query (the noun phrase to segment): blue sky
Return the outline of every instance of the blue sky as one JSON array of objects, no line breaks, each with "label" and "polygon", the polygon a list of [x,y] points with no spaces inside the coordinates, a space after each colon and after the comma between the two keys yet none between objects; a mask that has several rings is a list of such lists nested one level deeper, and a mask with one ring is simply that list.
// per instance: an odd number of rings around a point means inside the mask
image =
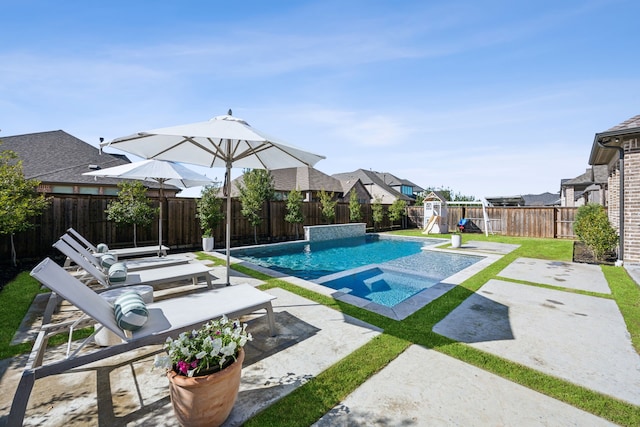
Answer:
[{"label": "blue sky", "polygon": [[[61,129],[97,147],[99,137],[110,139],[148,129],[202,121],[229,110],[259,129],[294,145],[327,156],[315,166],[328,175],[362,168],[388,172],[424,187],[444,187],[465,195],[488,196],[558,192],[561,179],[575,177],[586,170],[594,135],[639,113],[640,87],[637,20],[640,3],[631,0],[503,1],[248,1],[238,2],[204,1],[3,1],[0,5],[3,20],[0,42],[0,137]],[[223,170],[204,171],[211,177],[223,178]]]}]

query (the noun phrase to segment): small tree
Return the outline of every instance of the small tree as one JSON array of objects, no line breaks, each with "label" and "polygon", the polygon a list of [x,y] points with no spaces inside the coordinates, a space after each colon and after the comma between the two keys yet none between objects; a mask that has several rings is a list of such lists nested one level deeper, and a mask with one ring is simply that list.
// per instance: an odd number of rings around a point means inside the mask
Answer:
[{"label": "small tree", "polygon": [[389,209],[389,218],[392,224],[396,221],[402,219],[406,214],[406,201],[398,199],[396,199],[392,204]]},{"label": "small tree", "polygon": [[202,188],[201,197],[196,203],[197,210],[196,217],[199,219],[201,228],[203,233],[203,237],[213,237],[215,229],[224,218],[224,214],[222,210],[223,199],[218,197],[221,188],[221,184],[218,180]]},{"label": "small tree", "polygon": [[320,201],[321,207],[321,214],[324,220],[329,224],[333,223],[336,215],[335,211],[335,207],[337,203],[334,199],[335,195],[333,192],[329,193],[325,192],[323,188],[319,194]]},{"label": "small tree", "polygon": [[349,206],[350,222],[359,222],[362,217],[362,213],[361,206],[358,199],[356,192],[353,188],[349,194]]},{"label": "small tree", "polygon": [[27,180],[24,176],[22,162],[15,152],[8,150],[0,151],[0,235],[8,234],[10,238],[12,264],[17,267],[17,259],[14,241],[15,233],[28,230],[36,226],[30,220],[34,217],[42,214],[43,210],[47,208],[49,202],[42,193],[38,193],[36,189],[40,182],[36,180]]},{"label": "small tree", "polygon": [[260,169],[255,169],[251,170],[245,170],[243,176],[243,183],[238,185],[242,207],[241,212],[242,214],[254,228],[254,240],[257,245],[257,226],[262,223],[262,219],[260,215],[264,202],[272,199],[274,195],[274,188],[271,175],[268,170]]},{"label": "small tree", "polygon": [[374,231],[378,230],[376,226],[384,220],[384,209],[382,205],[382,200],[381,196],[374,196],[374,201],[371,208],[372,210],[372,214],[374,225]]},{"label": "small tree", "polygon": [[615,230],[610,223],[605,208],[598,204],[591,203],[580,207],[579,206],[574,223],[574,231],[578,238],[588,246],[593,252],[597,260],[601,260],[605,254],[614,250],[618,241],[618,236]]},{"label": "small tree", "polygon": [[296,238],[297,240],[299,237],[299,224],[302,224],[304,222],[304,218],[302,210],[302,206],[303,200],[302,193],[297,188],[289,192],[286,202],[286,214],[284,220],[294,225]]},{"label": "small tree", "polygon": [[118,195],[118,200],[109,203],[106,210],[108,220],[113,221],[117,224],[122,224],[133,225],[134,229],[134,246],[137,246],[137,226],[145,227],[150,225],[160,210],[157,208],[153,208],[150,200],[146,195],[146,189],[141,181],[121,181],[118,185],[119,190]]}]

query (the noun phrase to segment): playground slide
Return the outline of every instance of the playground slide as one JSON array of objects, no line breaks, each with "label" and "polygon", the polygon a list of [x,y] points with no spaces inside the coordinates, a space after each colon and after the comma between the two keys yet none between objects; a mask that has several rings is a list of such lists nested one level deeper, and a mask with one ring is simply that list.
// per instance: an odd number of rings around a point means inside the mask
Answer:
[{"label": "playground slide", "polygon": [[423,232],[423,234],[428,234],[439,219],[440,217],[436,215],[432,215]]}]

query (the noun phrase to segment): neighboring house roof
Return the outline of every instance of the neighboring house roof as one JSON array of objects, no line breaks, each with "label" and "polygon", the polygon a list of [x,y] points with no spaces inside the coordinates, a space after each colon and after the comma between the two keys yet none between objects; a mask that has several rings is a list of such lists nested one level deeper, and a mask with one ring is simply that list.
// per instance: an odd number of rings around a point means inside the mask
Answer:
[{"label": "neighboring house roof", "polygon": [[524,206],[525,202],[522,195],[518,195],[514,196],[489,196],[484,199],[489,203],[494,206]]},{"label": "neighboring house roof", "polygon": [[568,179],[563,179],[561,182],[561,187],[567,187],[571,186],[576,187],[583,187],[580,189],[584,189],[589,186],[595,184],[606,184],[608,179],[608,170],[607,165],[594,165],[593,167],[589,168],[582,174],[574,178]]},{"label": "neighboring house roof", "polygon": [[[379,176],[380,172],[369,171],[362,169],[358,169],[358,170],[351,172],[333,174],[332,176],[342,181],[354,180],[359,179],[365,186],[375,186],[383,190],[396,199],[408,201],[413,201],[413,199],[396,190],[387,183]],[[374,198],[375,196],[375,190],[368,189]]]},{"label": "neighboring house roof", "polygon": [[[625,142],[634,139],[640,138],[640,115],[637,115],[611,128],[606,131],[595,134],[589,161],[589,165],[605,165],[610,163],[614,158],[618,159],[618,150],[611,149],[617,147],[622,147]],[[602,147],[599,142],[604,144],[608,147]]]},{"label": "neighboring house roof", "polygon": [[406,179],[399,178],[391,173],[387,172],[379,172],[371,171],[374,173],[388,185],[392,187],[407,186],[413,188],[413,193],[418,193],[425,190],[414,183]]},{"label": "neighboring house roof", "polygon": [[[100,153],[99,149],[61,130],[43,132],[3,137],[0,138],[0,150],[10,150],[15,152],[22,161],[24,175],[26,179],[35,179],[43,183],[92,186],[101,185],[116,185],[123,180],[112,178],[97,178],[81,175],[92,170],[90,166],[102,169],[123,164],[130,163],[126,156],[114,154]],[[145,181],[146,187],[159,188],[156,182]]]},{"label": "neighboring house roof", "polygon": [[533,194],[509,196],[501,196],[485,197],[485,200],[494,206],[554,206],[560,204],[560,193],[552,193],[546,192],[539,194]]},{"label": "neighboring house roof", "polygon": [[524,200],[526,206],[554,206],[560,204],[560,193],[554,193],[546,192],[544,193],[535,195],[533,194],[523,195],[522,197]]},{"label": "neighboring house roof", "polygon": [[327,192],[331,192],[342,193],[343,189],[341,182],[337,179],[322,172],[312,167],[298,167],[283,169],[271,170],[270,173],[273,178],[274,188],[277,191],[291,191],[297,188],[299,191],[318,191],[323,190]]},{"label": "neighboring house roof", "polygon": [[[270,170],[275,191],[282,192],[288,192],[297,188],[300,192],[317,191],[321,191],[332,192],[342,194],[343,190],[342,183],[337,179],[311,167],[300,167],[296,168],[290,168]],[[232,181],[232,197],[239,197],[238,185],[243,183],[243,175]]]}]

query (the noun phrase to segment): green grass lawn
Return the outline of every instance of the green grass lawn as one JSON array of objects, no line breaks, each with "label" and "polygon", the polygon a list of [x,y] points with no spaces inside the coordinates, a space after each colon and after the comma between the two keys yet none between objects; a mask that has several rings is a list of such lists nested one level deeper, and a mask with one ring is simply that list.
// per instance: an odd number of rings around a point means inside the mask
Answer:
[{"label": "green grass lawn", "polygon": [[[381,328],[385,332],[263,411],[247,422],[247,426],[308,426],[321,417],[374,374],[382,369],[413,343],[431,348],[545,394],[621,425],[630,426],[640,425],[640,408],[489,354],[431,332],[432,327],[490,279],[495,278],[500,271],[518,257],[568,261],[572,260],[572,241],[548,239],[514,238],[498,236],[463,235],[463,243],[469,240],[481,240],[522,245],[517,249],[402,321],[396,321],[296,286],[280,279],[276,279],[240,266],[232,266],[237,270],[265,281],[263,289],[279,287],[335,309]],[[28,350],[29,346],[10,346],[10,341],[35,294],[39,291],[39,285],[24,272],[0,293],[0,358],[6,358]],[[640,289],[622,268],[603,266],[602,269],[612,291],[611,295],[596,296],[615,299],[623,315],[635,349],[640,352]],[[392,234],[424,237],[420,230],[403,230]],[[209,259],[219,264],[219,259],[200,254],[199,259]],[[570,289],[562,289],[569,292],[577,292]]]}]

